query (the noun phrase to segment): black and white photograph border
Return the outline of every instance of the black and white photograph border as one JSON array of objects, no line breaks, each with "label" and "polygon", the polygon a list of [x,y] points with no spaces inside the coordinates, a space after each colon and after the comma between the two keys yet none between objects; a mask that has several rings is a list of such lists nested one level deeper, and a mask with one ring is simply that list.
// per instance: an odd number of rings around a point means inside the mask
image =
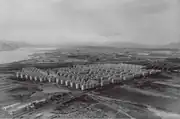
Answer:
[{"label": "black and white photograph border", "polygon": [[180,119],[180,26],[180,0],[0,0],[0,100],[0,118],[37,119],[88,119],[92,118],[97,119]]}]

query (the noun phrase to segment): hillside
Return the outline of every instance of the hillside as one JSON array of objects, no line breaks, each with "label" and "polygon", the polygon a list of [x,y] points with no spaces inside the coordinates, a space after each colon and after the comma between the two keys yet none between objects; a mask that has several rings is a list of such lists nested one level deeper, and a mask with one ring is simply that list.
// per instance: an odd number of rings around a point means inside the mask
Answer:
[{"label": "hillside", "polygon": [[141,44],[129,42],[112,41],[108,41],[103,43],[77,43],[79,44],[73,43],[72,44],[70,43],[65,45],[59,44],[53,45],[55,44],[34,44],[34,45],[23,42],[8,41],[4,40],[0,40],[0,51],[3,51],[14,50],[18,48],[27,47],[52,47],[54,46],[63,48],[61,47],[71,47],[76,46],[74,47],[81,46],[79,47],[87,46],[91,46],[95,48],[101,47],[101,51],[103,49],[126,48],[144,49],[179,49],[180,47],[180,42],[167,44],[168,45],[153,45]]},{"label": "hillside", "polygon": [[103,46],[107,46],[119,48],[138,48],[143,49],[141,48],[145,49],[143,48],[148,49],[179,49],[180,47],[180,42],[175,43],[171,43],[164,45],[154,45],[142,44],[129,42],[125,42],[111,41],[107,41],[109,42],[105,42],[103,45]]},{"label": "hillside", "polygon": [[171,43],[163,46],[165,48],[180,49],[180,42],[173,42],[175,43]]},{"label": "hillside", "polygon": [[22,42],[18,42],[8,41],[2,40],[4,41],[0,41],[0,51],[6,51],[13,50],[23,47],[31,46],[32,45]]},{"label": "hillside", "polygon": [[126,42],[110,42],[105,44],[109,45],[108,46],[122,48],[143,48],[152,47],[147,45],[134,43]]}]

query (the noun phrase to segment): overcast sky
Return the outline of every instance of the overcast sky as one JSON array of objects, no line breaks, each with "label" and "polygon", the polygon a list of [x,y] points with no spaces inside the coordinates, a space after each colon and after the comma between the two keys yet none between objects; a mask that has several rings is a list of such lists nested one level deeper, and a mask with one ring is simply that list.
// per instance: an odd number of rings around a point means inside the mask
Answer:
[{"label": "overcast sky", "polygon": [[27,41],[33,43],[52,43],[83,42],[93,42],[116,41],[130,41],[140,43],[163,44],[180,40],[180,0],[0,0],[0,39],[4,39],[16,41],[20,40]]}]

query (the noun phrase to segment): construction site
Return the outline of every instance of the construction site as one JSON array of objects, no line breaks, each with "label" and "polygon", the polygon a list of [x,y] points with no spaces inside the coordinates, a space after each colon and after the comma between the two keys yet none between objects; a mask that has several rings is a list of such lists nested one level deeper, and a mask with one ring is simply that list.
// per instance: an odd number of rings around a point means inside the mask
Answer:
[{"label": "construction site", "polygon": [[[79,65],[75,65],[72,67],[68,67],[49,69],[39,69],[35,67],[28,67],[16,72],[12,78],[14,82],[19,82],[26,86],[36,85],[39,91],[34,92],[33,90],[31,94],[27,93],[33,97],[34,95],[38,95],[38,98],[32,98],[31,100],[27,100],[22,102],[15,102],[8,105],[3,105],[2,110],[6,112],[13,117],[20,117],[21,115],[25,115],[46,107],[50,107],[54,104],[55,107],[62,104],[75,99],[84,95],[87,95],[91,97],[93,90],[101,89],[107,86],[114,85],[120,85],[124,82],[129,81],[136,79],[136,80],[140,80],[149,76],[158,74],[162,71],[159,70],[147,69],[140,65],[127,64],[121,63],[119,64],[99,64]],[[28,94],[22,93],[19,97],[23,97]],[[27,91],[29,91],[33,88],[28,88]]]},{"label": "construction site", "polygon": [[[9,80],[0,80],[0,87],[3,92],[0,92],[3,96],[0,113],[5,114],[0,118],[43,118],[71,118],[75,117],[84,118],[122,118],[131,119],[134,117],[138,119],[162,119],[152,113],[149,109],[149,104],[157,109],[161,108],[165,110],[171,109],[175,112],[180,113],[175,109],[165,105],[177,101],[179,94],[179,89],[178,80],[171,79],[171,74],[166,74],[175,72],[179,66],[173,63],[168,63],[164,61],[155,61],[147,59],[132,57],[124,55],[120,55],[108,53],[84,53],[64,54],[57,50],[55,53],[43,54],[43,58],[36,59],[36,57],[31,60],[18,62],[7,65],[3,65],[2,72],[12,75],[7,78]],[[176,85],[167,81],[172,80]],[[154,102],[151,100],[157,100]]]},{"label": "construction site", "polygon": [[[75,55],[70,55],[66,56],[58,51],[56,54],[49,53],[46,59],[46,55],[43,60],[47,59],[47,62],[37,62],[33,60],[41,60],[35,58],[30,62],[32,60],[18,62],[3,66],[1,71],[4,72],[12,76],[1,77],[0,87],[3,98],[0,98],[1,100],[0,118],[51,118],[49,119],[58,118],[71,118],[75,117],[84,118],[123,118],[130,119],[134,118],[141,119],[147,118],[148,119],[162,119],[149,109],[149,105],[158,109],[160,108],[164,110],[172,111],[179,113],[180,112],[172,107],[166,106],[166,104],[172,104],[177,101],[179,94],[179,84],[178,80],[173,80],[178,78],[178,76],[171,77],[178,67],[177,65],[160,61],[154,61],[125,56],[121,56],[117,57],[117,54],[105,54],[85,53],[79,57],[78,57],[80,53],[75,53]],[[59,60],[53,60],[53,62],[48,62],[49,58],[52,55]],[[79,59],[88,61],[86,63],[79,61]],[[61,62],[58,61],[63,57]],[[168,81],[174,82],[170,84]]]}]

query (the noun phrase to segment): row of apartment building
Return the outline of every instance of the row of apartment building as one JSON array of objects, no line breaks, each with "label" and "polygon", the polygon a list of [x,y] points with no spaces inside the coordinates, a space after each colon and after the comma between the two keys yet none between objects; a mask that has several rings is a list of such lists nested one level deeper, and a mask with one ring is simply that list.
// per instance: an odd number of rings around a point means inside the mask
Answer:
[{"label": "row of apartment building", "polygon": [[73,88],[83,90],[89,89],[110,84],[114,84],[119,83],[125,80],[130,80],[136,78],[144,77],[150,75],[155,74],[159,72],[158,70],[148,70],[142,69],[142,66],[135,66],[131,64],[100,64],[96,65],[75,65],[74,67],[68,68],[70,67],[63,68],[59,68],[58,71],[51,71],[51,73],[44,72],[38,69],[34,68],[24,69],[20,72],[17,72],[16,76],[20,79],[32,80],[36,81],[45,82],[51,82],[67,86]]}]

